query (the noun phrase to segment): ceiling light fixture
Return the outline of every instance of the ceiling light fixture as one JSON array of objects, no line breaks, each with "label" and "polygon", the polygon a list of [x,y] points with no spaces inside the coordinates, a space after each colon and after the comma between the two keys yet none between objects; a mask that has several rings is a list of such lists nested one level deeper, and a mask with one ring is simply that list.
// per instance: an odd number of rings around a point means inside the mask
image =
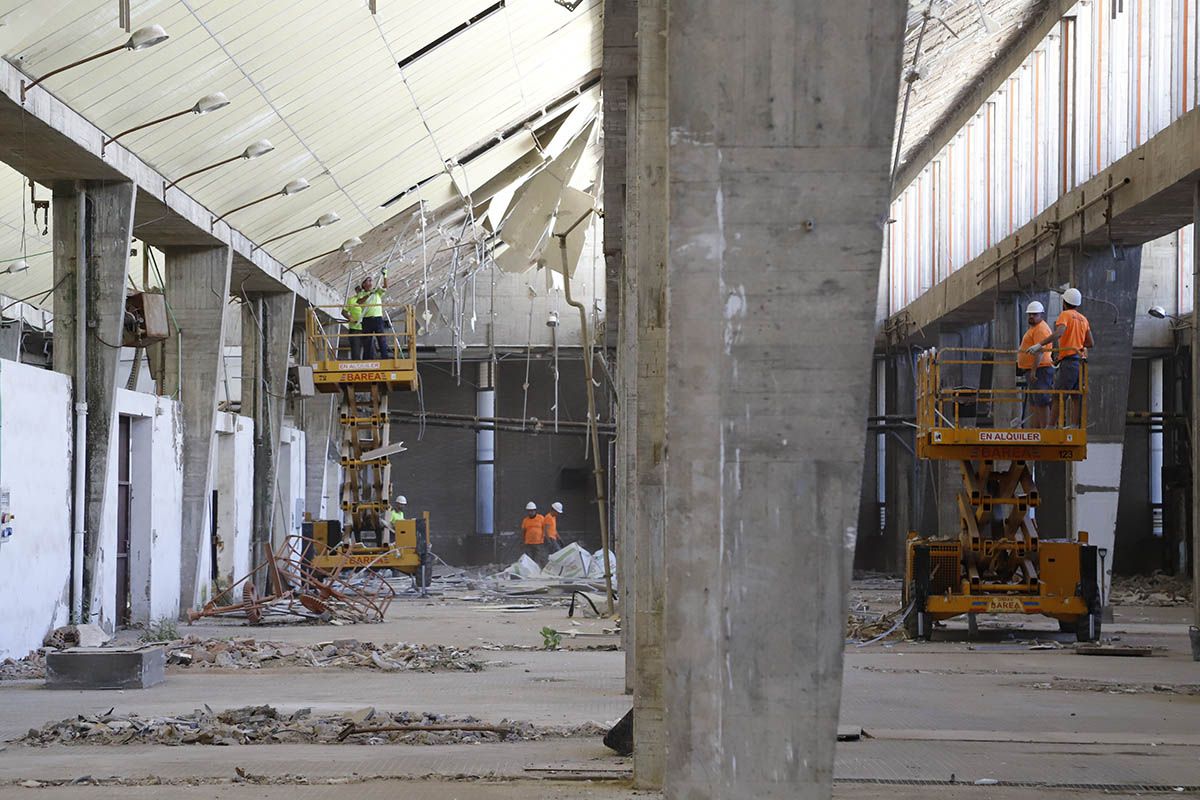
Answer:
[{"label": "ceiling light fixture", "polygon": [[169,183],[165,183],[163,190],[164,198],[167,191],[181,182],[195,176],[239,160],[252,160],[272,152],[276,148],[268,139],[260,139],[247,146],[243,152],[233,157],[215,163],[184,175]]},{"label": "ceiling light fixture", "polygon": [[339,248],[314,256],[299,262],[286,269],[285,272],[293,270],[305,264],[339,253],[348,253],[363,243],[360,237],[352,237],[341,244]]},{"label": "ceiling light fixture", "polygon": [[21,88],[21,102],[25,102],[28,92],[47,79],[63,72],[109,55],[125,50],[134,51],[146,49],[167,40],[169,36],[160,25],[152,25],[134,31],[128,40],[120,45],[100,52],[93,55],[66,65],[48,73],[28,84],[22,81]]},{"label": "ceiling light fixture", "polygon": [[0,274],[15,274],[27,271],[31,267],[25,259],[20,259],[10,264],[2,270],[0,270]]},{"label": "ceiling light fixture", "polygon": [[276,197],[293,195],[305,190],[311,186],[306,179],[300,178],[288,182],[282,189],[232,209],[211,220],[210,229],[218,222],[235,213]]},{"label": "ceiling light fixture", "polygon": [[265,241],[255,247],[255,249],[262,248],[269,244],[304,231],[314,228],[319,228],[328,226],[340,221],[340,216],[334,212],[327,212],[321,216],[313,223],[279,235]]},{"label": "ceiling light fixture", "polygon": [[191,114],[202,115],[216,111],[229,105],[231,103],[223,92],[216,92],[202,97],[187,109],[164,116],[136,126],[121,132],[112,137],[105,140],[102,144],[102,155],[108,145],[129,134],[174,119]]}]

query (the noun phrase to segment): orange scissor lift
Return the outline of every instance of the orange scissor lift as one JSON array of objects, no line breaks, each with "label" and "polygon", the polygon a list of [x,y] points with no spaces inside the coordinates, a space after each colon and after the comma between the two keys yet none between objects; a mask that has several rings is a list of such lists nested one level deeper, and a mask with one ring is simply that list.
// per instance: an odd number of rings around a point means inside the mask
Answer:
[{"label": "orange scissor lift", "polygon": [[[987,389],[945,385],[948,377],[974,368],[1015,369],[1017,351],[976,348],[929,350],[918,357],[916,454],[920,458],[958,463],[963,485],[955,497],[960,527],[957,538],[924,537],[910,531],[906,544],[906,570],[903,592],[906,630],[912,638],[930,639],[934,622],[966,614],[973,629],[976,613],[1041,614],[1059,620],[1061,630],[1073,630],[1080,641],[1095,641],[1100,635],[1101,606],[1096,547],[1089,544],[1086,532],[1054,539],[1044,538],[1037,525],[1035,511],[1043,502],[1033,478],[1037,462],[1070,462],[1087,458],[1087,362],[1082,365],[1078,390],[1035,390],[1025,387]],[[1033,395],[1050,395],[1054,402],[1050,427],[1028,428]],[[1078,404],[1078,421],[1071,413]]]},{"label": "orange scissor lift", "polygon": [[336,321],[326,323],[313,307],[308,309],[306,323],[307,361],[312,370],[315,390],[341,396],[339,420],[342,428],[340,519],[309,520],[304,523],[304,537],[312,544],[307,559],[314,568],[325,571],[348,568],[367,569],[390,569],[412,575],[421,589],[428,585],[431,569],[429,512],[393,523],[385,522],[392,492],[390,472],[390,433],[387,399],[392,391],[416,391],[418,387],[415,318],[413,306],[384,306],[393,327],[375,336],[388,344],[387,357],[350,358],[352,340],[364,342],[373,335],[346,330],[336,319],[339,312],[332,307],[321,309]]}]

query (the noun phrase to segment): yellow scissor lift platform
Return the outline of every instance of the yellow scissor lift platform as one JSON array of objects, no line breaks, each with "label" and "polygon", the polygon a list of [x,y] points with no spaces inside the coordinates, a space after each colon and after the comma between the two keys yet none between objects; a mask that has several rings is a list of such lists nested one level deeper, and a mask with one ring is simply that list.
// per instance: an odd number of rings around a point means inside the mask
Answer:
[{"label": "yellow scissor lift platform", "polygon": [[[390,478],[388,397],[392,391],[415,391],[418,387],[415,318],[412,306],[384,306],[385,316],[393,325],[380,334],[351,332],[338,319],[340,308],[308,308],[306,323],[307,357],[317,391],[341,395],[339,421],[343,432],[340,462],[343,473],[340,495],[341,518],[305,521],[303,530],[310,566],[325,571],[349,568],[395,570],[413,576],[419,589],[428,587],[432,564],[429,513],[425,511],[416,518],[387,523],[392,487]],[[361,344],[366,357],[352,358],[352,344]]]},{"label": "yellow scissor lift platform", "polygon": [[[1073,630],[1081,642],[1099,639],[1101,610],[1096,547],[1087,543],[1087,532],[1050,541],[1041,537],[1033,511],[1043,502],[1034,482],[1034,463],[1080,461],[1087,457],[1087,362],[1083,362],[1078,390],[1048,390],[1023,387],[989,389],[945,385],[965,371],[988,367],[1015,371],[1017,351],[959,348],[927,351],[918,357],[916,451],[919,458],[958,462],[964,487],[955,498],[959,519],[959,537],[952,539],[922,537],[911,531],[907,540],[903,601],[907,631],[912,638],[930,639],[934,622],[966,614],[973,628],[976,613],[1042,614],[1058,620],[1062,630]],[[1052,400],[1050,427],[1026,427],[1035,395]]]}]

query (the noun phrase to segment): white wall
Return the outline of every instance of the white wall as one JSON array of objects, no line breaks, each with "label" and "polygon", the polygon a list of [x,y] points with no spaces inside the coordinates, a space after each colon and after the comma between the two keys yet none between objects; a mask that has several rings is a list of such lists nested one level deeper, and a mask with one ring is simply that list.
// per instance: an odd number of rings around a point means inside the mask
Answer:
[{"label": "white wall", "polygon": [[[131,456],[130,565],[131,623],[143,624],[165,617],[178,618],[182,514],[182,431],[176,403],[168,398],[118,389],[115,399],[118,415],[131,417]],[[99,579],[94,584],[90,618],[110,631],[114,629],[117,621],[115,603],[117,590],[116,575],[118,434],[114,430],[110,443],[106,511],[97,558]]]},{"label": "white wall", "polygon": [[45,633],[69,619],[71,511],[71,384],[67,376],[3,359],[0,363],[0,489],[9,491],[11,513],[15,514],[13,537],[0,550],[0,657],[20,657],[40,646]]},{"label": "white wall", "polygon": [[305,488],[305,434],[301,430],[285,425],[281,430],[278,479],[275,496],[276,513],[275,547],[279,546],[289,534],[299,532],[303,520]]},{"label": "white wall", "polygon": [[221,545],[218,551],[218,574],[231,583],[245,576],[249,572],[253,521],[253,456],[254,424],[253,419],[229,413],[218,413],[217,418],[217,439],[216,456],[213,461],[213,485],[218,493],[217,532]]}]

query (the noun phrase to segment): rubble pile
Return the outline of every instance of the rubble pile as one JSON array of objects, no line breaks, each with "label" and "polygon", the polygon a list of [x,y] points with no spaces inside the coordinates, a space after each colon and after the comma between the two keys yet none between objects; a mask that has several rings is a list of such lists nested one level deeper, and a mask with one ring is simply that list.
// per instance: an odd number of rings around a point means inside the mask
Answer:
[{"label": "rubble pile", "polygon": [[43,648],[32,652],[20,659],[6,658],[0,662],[0,681],[40,679],[45,678],[45,651],[50,648]]},{"label": "rubble pile", "polygon": [[1110,589],[1109,598],[1110,603],[1116,605],[1151,606],[1165,607],[1190,605],[1192,590],[1190,577],[1167,575],[1157,571],[1149,576],[1114,576]]},{"label": "rubble pile", "polygon": [[861,643],[888,634],[891,639],[901,639],[905,637],[904,629],[899,623],[904,609],[896,609],[886,612],[873,611],[867,603],[856,603],[849,612],[846,625],[846,638],[851,641]]},{"label": "rubble pile", "polygon": [[546,738],[594,737],[602,735],[606,729],[594,723],[565,727],[548,727],[506,720],[492,726],[473,718],[451,718],[438,714],[402,712],[378,712],[370,708],[346,714],[318,715],[305,708],[288,715],[266,705],[215,712],[209,707],[178,716],[147,717],[136,714],[81,715],[32,729],[17,741],[27,746],[151,744],[166,745],[220,745],[309,743],[324,744],[396,744],[423,745],[535,740]]},{"label": "rubble pile", "polygon": [[189,636],[169,646],[168,664],[199,669],[256,669],[281,667],[335,668],[352,669],[362,668],[389,671],[481,671],[484,664],[469,651],[447,646],[403,643],[379,645],[354,639],[341,639],[308,645],[275,641],[258,641],[250,638],[218,639],[201,639],[196,636]]}]

